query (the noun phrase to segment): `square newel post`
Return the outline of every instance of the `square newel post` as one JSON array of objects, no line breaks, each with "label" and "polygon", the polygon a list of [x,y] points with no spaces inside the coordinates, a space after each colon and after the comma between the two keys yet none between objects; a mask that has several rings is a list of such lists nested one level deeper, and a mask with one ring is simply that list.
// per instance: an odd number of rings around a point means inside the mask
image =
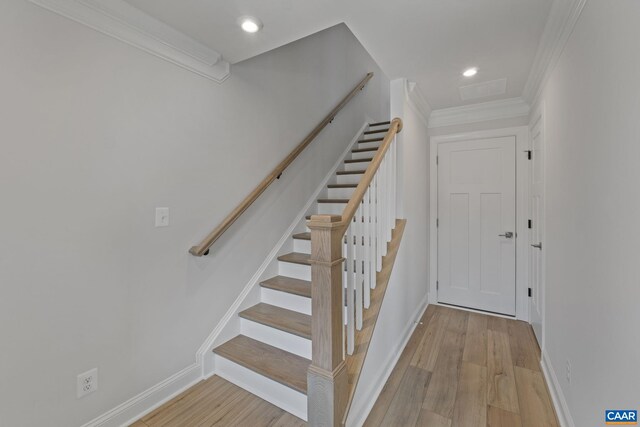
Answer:
[{"label": "square newel post", "polygon": [[343,355],[343,315],[342,262],[342,243],[345,225],[341,222],[341,216],[331,215],[313,215],[308,223],[311,233],[312,319],[312,362],[308,370],[308,419],[310,427],[335,427],[340,425],[345,411],[348,390],[347,373]]}]

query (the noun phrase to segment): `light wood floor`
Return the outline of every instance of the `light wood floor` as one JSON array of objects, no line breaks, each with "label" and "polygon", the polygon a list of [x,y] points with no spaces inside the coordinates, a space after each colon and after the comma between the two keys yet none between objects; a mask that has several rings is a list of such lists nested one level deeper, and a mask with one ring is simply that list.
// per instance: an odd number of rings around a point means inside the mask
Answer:
[{"label": "light wood floor", "polygon": [[199,383],[130,426],[133,427],[194,427],[198,426],[275,427],[305,427],[307,423],[263,400],[235,385],[217,376],[214,376]]},{"label": "light wood floor", "polygon": [[[557,427],[558,425],[546,385],[539,366],[539,349],[529,325],[523,322],[484,315],[438,306],[429,306],[406,347],[366,421],[365,427],[383,426],[468,427]],[[132,427],[187,427],[191,426],[298,427],[308,425],[301,420],[219,377],[215,376],[199,383],[135,423]]]},{"label": "light wood floor", "polygon": [[365,423],[365,427],[384,426],[467,427],[557,427],[558,425],[547,387],[539,366],[540,352],[531,328],[527,323],[437,306],[429,307],[406,347]]}]

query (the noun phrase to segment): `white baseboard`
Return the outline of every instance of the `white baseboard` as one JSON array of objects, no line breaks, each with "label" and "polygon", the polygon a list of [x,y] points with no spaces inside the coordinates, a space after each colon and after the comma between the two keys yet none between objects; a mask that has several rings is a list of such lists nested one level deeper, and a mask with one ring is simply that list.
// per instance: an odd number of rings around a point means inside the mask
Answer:
[{"label": "white baseboard", "polygon": [[201,367],[196,363],[175,374],[114,408],[98,417],[86,423],[81,427],[113,427],[128,426],[134,422],[192,386],[202,379],[201,374]]},{"label": "white baseboard", "polygon": [[548,386],[558,419],[559,423],[561,427],[575,427],[575,425],[570,412],[559,382],[547,353],[543,349],[542,356],[541,367]]},{"label": "white baseboard", "polygon": [[381,367],[379,371],[380,375],[370,388],[364,392],[364,398],[360,400],[363,404],[351,408],[350,413],[347,419],[347,426],[362,426],[364,423],[388,379],[396,365],[402,353],[413,333],[424,313],[429,304],[427,294],[421,302],[411,318],[412,320],[406,327],[402,334],[402,338],[399,343],[390,354],[388,359]]}]

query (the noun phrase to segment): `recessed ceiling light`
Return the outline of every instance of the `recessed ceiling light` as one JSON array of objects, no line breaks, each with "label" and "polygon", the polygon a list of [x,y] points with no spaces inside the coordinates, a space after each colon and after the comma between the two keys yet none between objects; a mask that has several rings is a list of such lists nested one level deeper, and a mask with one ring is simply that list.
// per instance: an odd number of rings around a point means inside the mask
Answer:
[{"label": "recessed ceiling light", "polygon": [[258,19],[254,17],[248,16],[244,16],[238,19],[239,24],[244,31],[250,33],[255,33],[259,31],[262,27],[262,22]]},{"label": "recessed ceiling light", "polygon": [[467,77],[471,77],[475,76],[478,72],[478,68],[476,67],[466,69],[463,73],[463,76]]}]

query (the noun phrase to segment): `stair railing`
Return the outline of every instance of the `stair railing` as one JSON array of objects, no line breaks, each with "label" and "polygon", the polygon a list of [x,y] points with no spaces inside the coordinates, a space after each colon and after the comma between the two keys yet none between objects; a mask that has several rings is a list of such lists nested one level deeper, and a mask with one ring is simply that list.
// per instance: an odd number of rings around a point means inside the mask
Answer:
[{"label": "stair railing", "polygon": [[255,201],[275,180],[279,178],[284,171],[320,133],[328,124],[332,122],[340,110],[348,104],[350,100],[358,94],[367,84],[374,74],[370,72],[358,83],[352,91],[347,94],[335,108],[307,135],[303,141],[298,144],[291,153],[281,161],[278,165],[223,221],[196,246],[191,247],[189,251],[192,255],[197,256],[208,255],[210,248],[216,241]]},{"label": "stair railing", "polygon": [[[313,215],[307,224],[311,231],[312,339],[312,361],[308,371],[308,420],[310,426],[341,426],[348,399],[349,389],[345,356],[353,354],[355,346],[355,331],[363,328],[363,310],[369,307],[371,289],[376,288],[376,273],[382,270],[382,258],[387,252],[387,244],[391,239],[396,217],[396,161],[397,153],[396,134],[402,130],[402,119],[395,118],[344,210],[342,215]],[[343,317],[345,296],[346,300],[346,327]]]}]

